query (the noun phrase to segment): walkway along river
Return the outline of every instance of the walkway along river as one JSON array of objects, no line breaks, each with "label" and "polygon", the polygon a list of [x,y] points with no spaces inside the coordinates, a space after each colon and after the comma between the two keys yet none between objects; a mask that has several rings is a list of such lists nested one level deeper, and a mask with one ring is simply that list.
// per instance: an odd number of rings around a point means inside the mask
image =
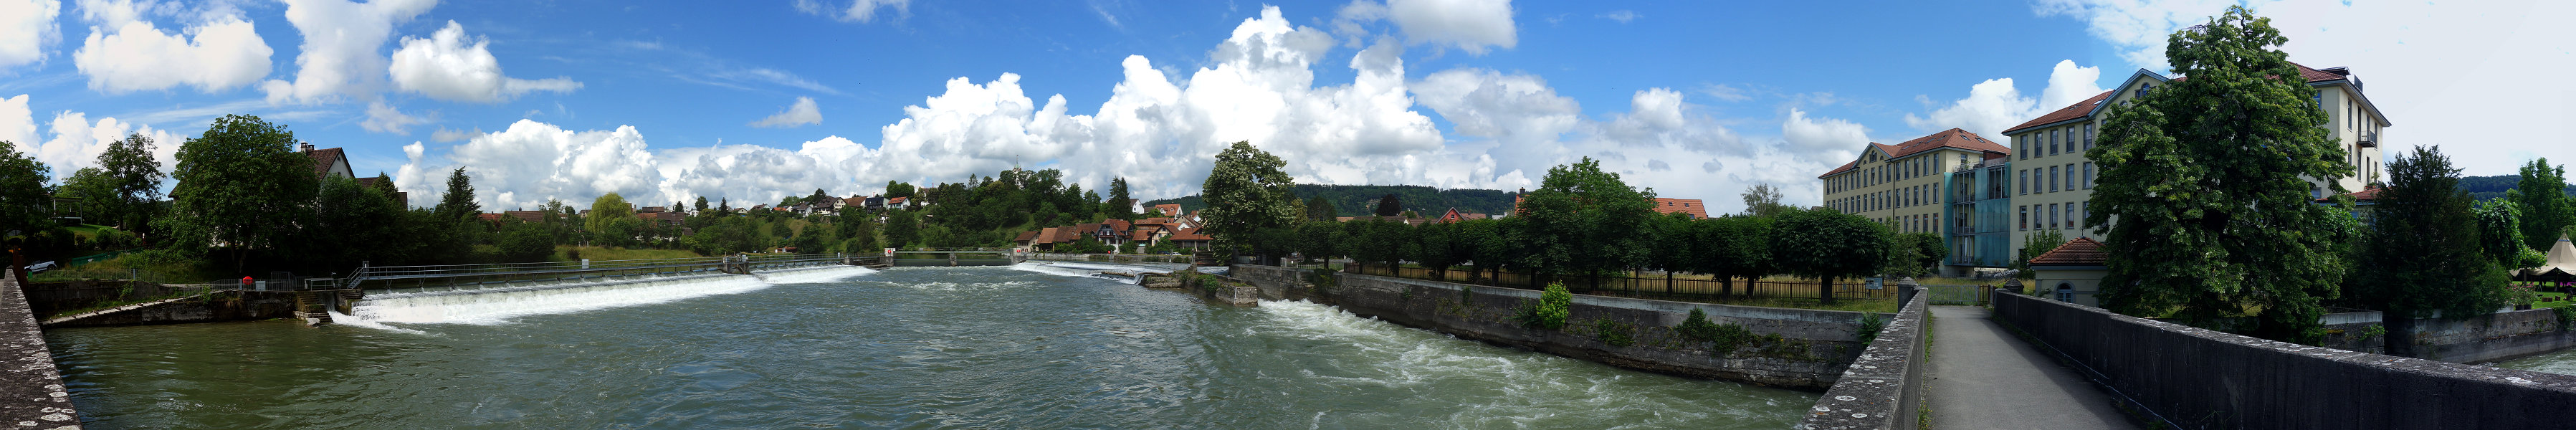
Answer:
[{"label": "walkway along river", "polygon": [[88,428],[1320,428],[1784,428],[1815,400],[1810,393],[1638,372],[1544,354],[1507,349],[1350,315],[1330,307],[1299,302],[1267,302],[1252,308],[1208,306],[1187,295],[1147,290],[1111,280],[993,267],[976,268],[822,269],[753,280],[736,277],[576,293],[373,297],[340,324],[314,329],[284,321],[54,330],[48,336]]}]

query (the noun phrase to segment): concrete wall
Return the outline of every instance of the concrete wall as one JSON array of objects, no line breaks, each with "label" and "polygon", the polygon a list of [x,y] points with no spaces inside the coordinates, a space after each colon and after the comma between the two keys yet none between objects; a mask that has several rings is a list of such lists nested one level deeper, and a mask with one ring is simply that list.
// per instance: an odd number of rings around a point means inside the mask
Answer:
[{"label": "concrete wall", "polygon": [[[1513,319],[1521,307],[1534,306],[1542,292],[1336,272],[1332,285],[1309,286],[1284,282],[1304,279],[1306,270],[1266,266],[1236,265],[1229,275],[1261,287],[1266,298],[1290,298],[1299,290],[1318,301],[1334,304],[1351,313],[1482,341],[1641,370],[1820,391],[1831,386],[1863,348],[1856,338],[1861,312],[1735,306],[1581,295],[1574,295],[1567,326],[1559,330],[1527,328]],[[1757,336],[1776,334],[1784,339],[1778,343],[1749,342],[1735,350],[1712,354],[1708,343],[1681,338],[1671,329],[1685,320],[1692,309],[1701,309],[1715,324],[1740,324]],[[1603,339],[1600,323],[1609,320],[1614,329],[1624,325],[1633,344],[1616,347]]]},{"label": "concrete wall", "polygon": [[186,300],[142,308],[119,311],[48,325],[47,328],[172,324],[289,318],[293,316],[295,302],[293,292],[275,291],[222,291],[210,294],[207,300]]},{"label": "concrete wall", "polygon": [[2552,412],[2576,403],[2576,376],[2483,367],[2282,343],[2115,314],[2101,309],[2001,292],[1995,295],[1996,318],[2038,339],[2042,349],[2063,356],[2114,394],[2154,417],[2183,428],[2354,429],[2576,428],[2576,423]]},{"label": "concrete wall", "polygon": [[104,301],[137,298],[169,296],[181,289],[148,282],[103,280],[97,281],[39,282],[27,284],[24,289],[29,304],[37,315],[48,315],[60,310],[84,308]]},{"label": "concrete wall", "polygon": [[[40,329],[14,276],[0,276],[0,357],[7,357],[5,365],[0,365],[0,400],[0,423],[9,423],[16,428],[77,429],[79,420]],[[17,271],[0,267],[0,273]]]},{"label": "concrete wall", "polygon": [[1922,374],[1927,352],[1927,339],[1929,294],[1913,294],[1897,315],[1887,323],[1859,357],[1845,370],[1841,377],[1818,401],[1796,428],[1810,430],[1873,429],[1916,429],[1920,423],[1917,415],[1925,380]]}]

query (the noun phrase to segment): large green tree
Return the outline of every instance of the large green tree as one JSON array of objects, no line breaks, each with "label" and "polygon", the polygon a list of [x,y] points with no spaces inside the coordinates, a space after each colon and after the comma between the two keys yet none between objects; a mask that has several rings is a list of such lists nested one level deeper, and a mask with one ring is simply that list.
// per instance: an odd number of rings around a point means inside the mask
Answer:
[{"label": "large green tree", "polygon": [[52,190],[44,184],[49,181],[51,169],[29,155],[19,152],[13,143],[0,140],[0,236],[15,230],[19,234],[34,234],[38,230],[51,226],[49,208]]},{"label": "large green tree", "polygon": [[1586,157],[1575,163],[1552,167],[1538,188],[1524,195],[1523,207],[1527,209],[1526,222],[1514,235],[1523,266],[1545,274],[1603,274],[1645,265],[1652,250],[1653,193],[1630,187],[1615,173],[1602,170],[1598,161]]},{"label": "large green tree", "polygon": [[313,233],[297,235],[304,245],[298,252],[307,263],[331,271],[349,270],[364,261],[375,261],[380,265],[391,263],[398,256],[389,245],[410,240],[400,235],[399,226],[404,215],[401,205],[374,188],[359,184],[355,179],[330,175],[323,179],[314,201]]},{"label": "large green tree", "polygon": [[2312,203],[2312,180],[2322,182],[2332,196],[2345,192],[2336,181],[2351,173],[2343,150],[2328,137],[2326,112],[2310,98],[2314,92],[2279,48],[2287,39],[2266,20],[2239,6],[2220,16],[2169,36],[2167,63],[2187,78],[2166,83],[2134,101],[2111,107],[2100,144],[2086,154],[2104,169],[2090,203],[2089,223],[2106,232],[2109,273],[2103,279],[2102,303],[2106,308],[2129,315],[2158,316],[2171,312],[2193,325],[2208,327],[2230,317],[2255,317],[2249,334],[2275,340],[2312,341],[2322,336],[2320,300],[2337,296],[2347,270],[2346,241],[2356,225],[2346,209]]},{"label": "large green tree", "polygon": [[172,238],[171,245],[190,250],[203,250],[217,245],[230,253],[236,270],[246,267],[251,252],[275,247],[305,221],[318,183],[309,157],[292,149],[295,139],[285,128],[248,115],[228,115],[214,120],[200,136],[186,141],[178,152],[172,178],[177,182],[170,194],[174,200],[170,213],[155,227]]},{"label": "large green tree", "polygon": [[110,142],[97,158],[98,166],[81,169],[65,182],[63,191],[79,199],[79,212],[88,223],[114,226],[130,230],[148,230],[147,224],[159,207],[164,176],[160,164],[152,155],[154,144],[151,138],[140,134],[132,134],[122,140]]},{"label": "large green tree", "polygon": [[887,242],[885,246],[899,248],[911,246],[919,242],[922,238],[921,226],[915,213],[909,210],[893,210],[888,212],[883,230]]},{"label": "large green tree", "polygon": [[1819,296],[1824,304],[1834,304],[1833,284],[1836,279],[1869,276],[1882,268],[1894,243],[1893,234],[1885,225],[1857,215],[1846,214],[1827,208],[1786,211],[1777,217],[1772,230],[1772,261],[1782,273],[1819,279]]},{"label": "large green tree", "polygon": [[1721,283],[1721,295],[1733,295],[1733,279],[1741,278],[1750,282],[1777,272],[1771,247],[1772,223],[1782,211],[1771,216],[1734,216],[1697,220],[1692,231],[1697,239],[1692,245],[1695,264],[1689,270],[1715,276]]},{"label": "large green tree", "polygon": [[2500,266],[2508,270],[2537,267],[2546,263],[2545,254],[2537,249],[2528,247],[2524,239],[2521,221],[2520,205],[2508,199],[2499,197],[2480,201],[2475,210],[2480,233],[2479,247]]},{"label": "large green tree", "polygon": [[2391,355],[2413,356],[2412,320],[2436,316],[2458,320],[2488,313],[2507,303],[2506,275],[2480,245],[2482,238],[2469,194],[2458,188],[2459,172],[2436,147],[2418,146],[2408,155],[2402,154],[2387,166],[2391,183],[2379,193],[2371,226],[2361,256],[2354,297],[2383,311],[2383,324],[2391,328],[2384,341]]},{"label": "large green tree", "polygon": [[2520,168],[2520,180],[2516,188],[2508,191],[2508,198],[2516,202],[2520,209],[2523,240],[2529,248],[2547,250],[2569,226],[2576,225],[2576,196],[2569,196],[2563,191],[2567,186],[2564,165],[2550,166],[2546,158],[2536,158]]},{"label": "large green tree", "polygon": [[446,184],[446,191],[441,197],[441,201],[436,205],[434,210],[437,215],[451,222],[463,221],[478,216],[481,208],[475,200],[473,187],[464,167],[458,167],[451,172]]},{"label": "large green tree", "polygon": [[1252,233],[1261,229],[1292,225],[1301,214],[1300,206],[1291,191],[1295,179],[1283,172],[1284,160],[1258,149],[1248,142],[1237,142],[1216,155],[1209,176],[1203,183],[1201,195],[1210,206],[1200,213],[1205,225],[1201,229],[1214,238],[1215,248],[1228,255],[1236,253],[1250,241]]},{"label": "large green tree", "polygon": [[1764,182],[1750,187],[1742,194],[1742,198],[1747,206],[1745,214],[1758,217],[1772,217],[1789,210],[1794,210],[1793,206],[1780,203],[1782,195],[1778,189]]},{"label": "large green tree", "polygon": [[602,246],[629,246],[633,244],[636,235],[643,227],[643,221],[636,216],[635,209],[619,193],[606,193],[594,199],[591,205],[591,211],[584,221],[584,228],[591,233],[595,244]]}]

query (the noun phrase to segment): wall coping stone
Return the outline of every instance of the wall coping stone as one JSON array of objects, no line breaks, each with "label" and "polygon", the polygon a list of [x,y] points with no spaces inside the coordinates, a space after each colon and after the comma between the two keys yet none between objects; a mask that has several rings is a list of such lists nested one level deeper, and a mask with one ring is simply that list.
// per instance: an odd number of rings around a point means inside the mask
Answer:
[{"label": "wall coping stone", "polygon": [[1894,318],[1881,328],[1878,335],[1806,414],[1796,428],[1807,430],[1879,429],[1914,429],[1918,421],[1913,413],[1920,389],[1925,330],[1928,323],[1928,294],[1921,294],[1923,287],[1909,283],[1902,285],[1917,292]]},{"label": "wall coping stone", "polygon": [[23,293],[12,276],[0,276],[0,301],[0,337],[0,357],[8,357],[9,363],[0,367],[8,376],[0,378],[0,425],[12,425],[18,428],[79,429],[79,420],[39,326]]}]

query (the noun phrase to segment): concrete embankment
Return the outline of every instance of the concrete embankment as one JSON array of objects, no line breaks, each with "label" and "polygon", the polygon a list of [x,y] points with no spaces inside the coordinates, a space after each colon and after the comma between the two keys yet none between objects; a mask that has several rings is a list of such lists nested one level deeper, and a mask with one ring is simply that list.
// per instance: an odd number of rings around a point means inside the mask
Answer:
[{"label": "concrete embankment", "polygon": [[1863,352],[1855,359],[1809,411],[1797,428],[1809,430],[1852,429],[1915,429],[1920,423],[1917,415],[1928,380],[1925,376],[1929,318],[1928,308],[1929,294],[1919,286],[1905,285],[1908,291],[1900,312],[1881,329]]},{"label": "concrete embankment", "polygon": [[55,318],[44,322],[44,328],[54,328],[172,324],[293,318],[296,310],[295,293],[284,291],[255,291],[227,290],[212,292],[199,296],[158,301],[112,308]]},{"label": "concrete embankment", "polygon": [[2102,309],[1998,291],[1993,305],[1998,319],[2030,335],[2043,348],[2066,359],[2133,408],[2178,428],[2353,429],[2576,428],[2576,423],[2552,412],[2576,402],[2576,376],[2504,369],[2290,344],[2115,314]]},{"label": "concrete embankment", "polygon": [[[1352,313],[1481,341],[1642,370],[1811,390],[1827,390],[1864,349],[1858,338],[1863,313],[1855,312],[1736,306],[1580,295],[1574,296],[1565,328],[1554,330],[1526,327],[1516,319],[1520,309],[1536,305],[1542,292],[1537,291],[1268,266],[1236,265],[1229,276],[1256,286],[1263,298],[1277,300],[1305,299],[1332,304]],[[1722,352],[1716,343],[1683,337],[1675,330],[1694,308],[1703,311],[1714,324],[1740,326],[1753,336]]]},{"label": "concrete embankment", "polygon": [[77,429],[79,421],[46,342],[26,298],[14,276],[0,276],[0,338],[0,357],[8,357],[8,363],[0,366],[9,375],[0,378],[0,425],[31,429]]},{"label": "concrete embankment", "polygon": [[[2472,364],[2504,361],[2576,347],[2576,330],[2570,330],[2576,321],[2566,321],[2553,309],[2533,309],[2486,314],[2460,320],[2432,318],[2410,320],[2406,329],[2414,333],[2414,351],[2407,356],[2431,360]],[[2376,336],[2358,336],[2372,327],[2395,331],[2400,328],[2382,326],[2379,311],[2327,315],[2323,322],[2331,332],[2325,345],[2351,351],[2387,354],[2383,339]]]}]

